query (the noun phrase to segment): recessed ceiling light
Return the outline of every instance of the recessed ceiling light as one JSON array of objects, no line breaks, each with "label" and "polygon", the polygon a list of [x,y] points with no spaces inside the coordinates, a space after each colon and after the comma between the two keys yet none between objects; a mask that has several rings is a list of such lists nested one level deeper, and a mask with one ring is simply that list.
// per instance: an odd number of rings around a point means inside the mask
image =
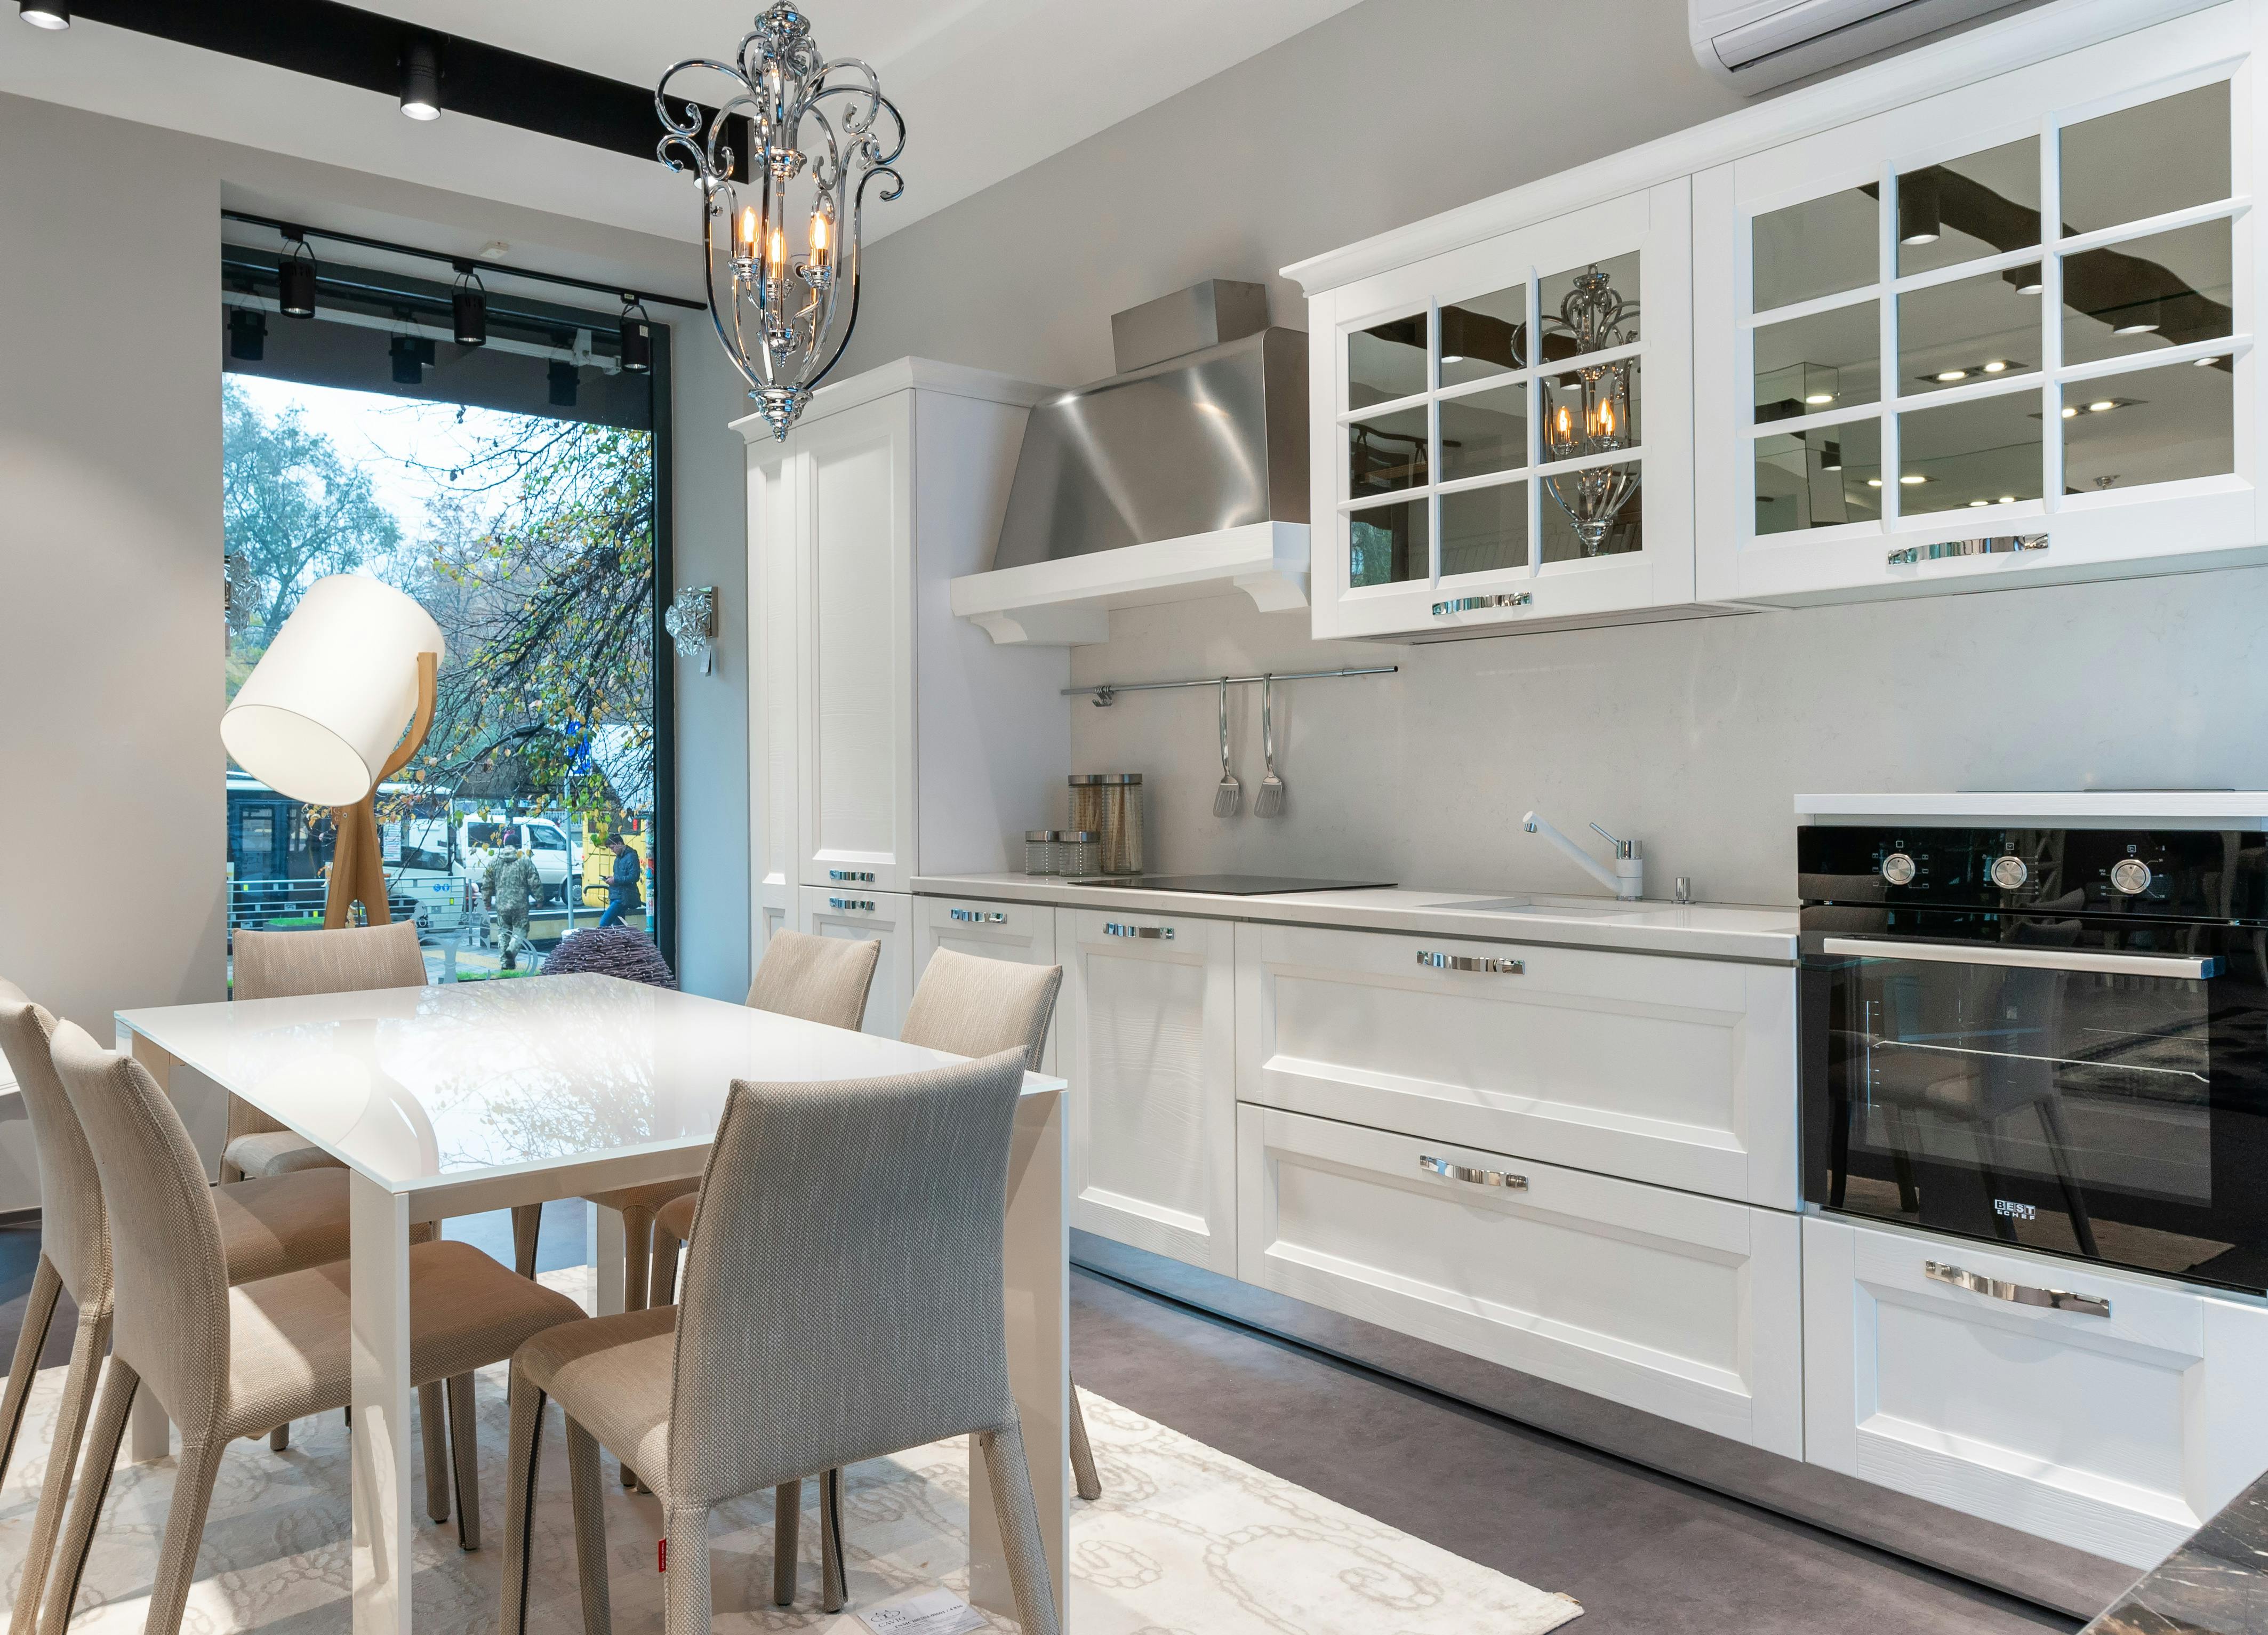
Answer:
[{"label": "recessed ceiling light", "polygon": [[1882,481],[1879,478],[1869,478],[1867,482],[1867,487],[1878,489],[1883,486]]},{"label": "recessed ceiling light", "polygon": [[1983,497],[1969,501],[1969,505],[1972,508],[1985,507],[1989,505],[1990,502]]},{"label": "recessed ceiling light", "polygon": [[2005,504],[2011,504],[2015,503],[2015,496],[2001,496],[1999,503]]},{"label": "recessed ceiling light", "polygon": [[69,28],[71,19],[68,6],[60,0],[19,0],[19,15],[26,23],[45,30],[58,31]]},{"label": "recessed ceiling light", "polygon": [[2007,369],[2009,365],[2005,360],[1992,360],[1982,365],[1982,372],[1988,374],[1996,374]]},{"label": "recessed ceiling light", "polygon": [[1940,382],[1955,382],[1966,379],[1968,372],[1965,369],[1953,369],[1938,372],[1934,379]]},{"label": "recessed ceiling light", "polygon": [[2075,417],[2080,411],[2076,407],[2066,406],[2061,412],[2062,417],[2066,418]]},{"label": "recessed ceiling light", "polygon": [[1927,476],[1922,474],[1904,474],[1899,480],[1902,485],[1916,485],[1923,483],[1929,480]]},{"label": "recessed ceiling light", "polygon": [[2118,406],[2115,400],[2105,399],[2092,401],[2086,406],[2090,413],[2098,413],[2110,411]]},{"label": "recessed ceiling light", "polygon": [[1449,365],[1461,365],[1467,360],[1464,355],[1455,354],[1444,354],[1440,360],[1445,366]]},{"label": "recessed ceiling light", "polygon": [[2202,357],[2195,360],[2195,366],[2201,367],[2213,367],[2222,360],[2216,357]]},{"label": "recessed ceiling light", "polygon": [[1823,405],[1830,403],[1834,401],[1834,393],[1819,393],[1808,395],[1803,401],[1808,405]]}]

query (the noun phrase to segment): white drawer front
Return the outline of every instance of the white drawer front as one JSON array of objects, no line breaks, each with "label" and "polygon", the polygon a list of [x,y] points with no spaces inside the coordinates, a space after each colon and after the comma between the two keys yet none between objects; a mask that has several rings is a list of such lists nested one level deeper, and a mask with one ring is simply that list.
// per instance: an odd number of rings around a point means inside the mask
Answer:
[{"label": "white drawer front", "polygon": [[[934,951],[945,947],[963,954],[1042,966],[1057,964],[1053,907],[1005,901],[982,901],[924,897],[916,899],[917,931],[913,976],[916,990]],[[1043,1049],[1040,1072],[1052,1075],[1057,1072],[1058,1025],[1051,1025]]]},{"label": "white drawer front", "polygon": [[[1807,1452],[1812,1462],[2139,1567],[2154,1565],[2268,1464],[2268,1413],[2259,1385],[2268,1359],[2268,1310],[2051,1258],[2000,1252],[1984,1245],[1814,1218],[1805,1220]],[[2014,1288],[2061,1290],[2109,1302],[2109,1315],[2025,1304],[1931,1278],[1933,1262]]]},{"label": "white drawer front", "polygon": [[1099,1234],[1230,1276],[1236,1275],[1233,926],[1222,921],[1064,909],[1058,918],[1070,1021],[1060,1069],[1070,1085],[1073,1225]]},{"label": "white drawer front", "polygon": [[916,899],[907,895],[875,891],[869,887],[804,887],[798,889],[798,929],[807,934],[878,940],[881,945],[861,1031],[881,1037],[897,1038],[910,998],[914,946],[913,910]]},{"label": "white drawer front", "polygon": [[[1247,1104],[1239,1108],[1240,1275],[1245,1281],[1790,1457],[1801,1457],[1799,1221],[1793,1215]],[[1440,1175],[1421,1166],[1421,1158],[1525,1179],[1524,1189]]]},{"label": "white drawer front", "polygon": [[[1792,1210],[1797,1199],[1793,970],[1772,967],[1472,940],[1247,924],[1239,926],[1238,1094],[1241,1100],[1375,1127],[1410,1130],[1621,1176]],[[1448,968],[1425,957],[1516,963],[1517,970]]]}]

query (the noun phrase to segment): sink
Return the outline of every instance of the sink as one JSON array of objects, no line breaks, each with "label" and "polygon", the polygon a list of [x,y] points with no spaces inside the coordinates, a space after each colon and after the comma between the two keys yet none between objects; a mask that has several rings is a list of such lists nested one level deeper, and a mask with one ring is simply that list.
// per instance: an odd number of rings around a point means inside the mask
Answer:
[{"label": "sink", "polygon": [[1436,902],[1423,905],[1428,910],[1491,914],[1529,914],[1549,917],[1604,918],[1624,917],[1650,911],[1650,905],[1640,903],[1556,903],[1523,897],[1500,898]]}]

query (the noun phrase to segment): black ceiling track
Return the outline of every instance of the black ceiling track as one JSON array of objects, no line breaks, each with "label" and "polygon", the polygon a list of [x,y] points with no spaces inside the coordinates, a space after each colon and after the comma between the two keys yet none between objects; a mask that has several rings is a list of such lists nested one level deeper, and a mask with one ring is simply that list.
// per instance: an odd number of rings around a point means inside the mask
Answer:
[{"label": "black ceiling track", "polygon": [[[423,40],[433,47],[438,61],[443,110],[652,160],[661,134],[652,90],[328,0],[70,0],[73,16],[395,97],[399,94],[401,58],[409,41]],[[744,168],[745,142],[734,145]]]}]

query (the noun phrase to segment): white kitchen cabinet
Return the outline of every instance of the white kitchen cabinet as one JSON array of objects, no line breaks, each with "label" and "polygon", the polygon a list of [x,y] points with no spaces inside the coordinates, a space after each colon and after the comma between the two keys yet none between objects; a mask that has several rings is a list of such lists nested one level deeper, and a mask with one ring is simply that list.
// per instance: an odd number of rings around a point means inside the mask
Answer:
[{"label": "white kitchen cabinet", "polygon": [[911,997],[915,947],[916,899],[906,895],[852,888],[799,887],[797,930],[807,935],[878,941],[882,946],[872,983],[861,1031],[881,1037],[897,1038]]},{"label": "white kitchen cabinet", "polygon": [[1681,177],[1310,296],[1313,630],[1316,638],[1484,635],[1538,623],[1594,622],[1693,611],[1689,186]]},{"label": "white kitchen cabinet", "polygon": [[1277,924],[1238,926],[1238,1094],[1241,1100],[1336,1120],[1423,1134],[1650,1182],[1793,1210],[1798,1195],[1793,972],[1786,967]]},{"label": "white kitchen cabinet", "polygon": [[1802,1457],[1801,1280],[1796,1216],[1572,1170],[1462,1145],[1248,1105],[1239,1108],[1239,1275],[1247,1282],[1792,1458]]},{"label": "white kitchen cabinet", "polygon": [[749,760],[753,902],[754,961],[760,961],[775,932],[795,926],[799,867],[796,817],[796,727],[800,664],[795,519],[797,465],[779,442],[751,443],[747,464],[747,511],[750,534],[748,652],[752,741]]},{"label": "white kitchen cabinet", "polygon": [[1066,976],[1058,1022],[1060,1072],[1070,1083],[1072,1220],[1080,1229],[1232,1277],[1237,1275],[1233,926],[1228,921],[1085,909],[1058,910],[1057,945]]},{"label": "white kitchen cabinet", "polygon": [[[1806,1453],[1812,1462],[2138,1567],[2153,1565],[2268,1465],[2268,1413],[2258,1385],[2268,1366],[2268,1311],[2255,1304],[2074,1262],[1814,1216],[1804,1220]],[[2066,1310],[2022,1302],[2048,1290],[2100,1303]],[[1942,1278],[1969,1273],[1985,1284],[1981,1292]]]},{"label": "white kitchen cabinet", "polygon": [[[1057,910],[1049,906],[1015,902],[921,897],[915,900],[916,938],[912,970],[913,986],[917,988],[932,954],[941,947],[963,954],[1043,966],[1057,964],[1055,924]],[[1057,1024],[1051,1026],[1042,1049],[1040,1072],[1055,1075],[1064,1001],[1058,992]]]},{"label": "white kitchen cabinet", "polygon": [[2264,285],[2249,200],[2267,141],[2254,5],[2224,4],[1949,90],[1708,169],[1693,180],[1698,593],[1703,598],[1789,602],[1919,594],[2178,571],[2261,559],[2262,378],[2253,344]]}]

